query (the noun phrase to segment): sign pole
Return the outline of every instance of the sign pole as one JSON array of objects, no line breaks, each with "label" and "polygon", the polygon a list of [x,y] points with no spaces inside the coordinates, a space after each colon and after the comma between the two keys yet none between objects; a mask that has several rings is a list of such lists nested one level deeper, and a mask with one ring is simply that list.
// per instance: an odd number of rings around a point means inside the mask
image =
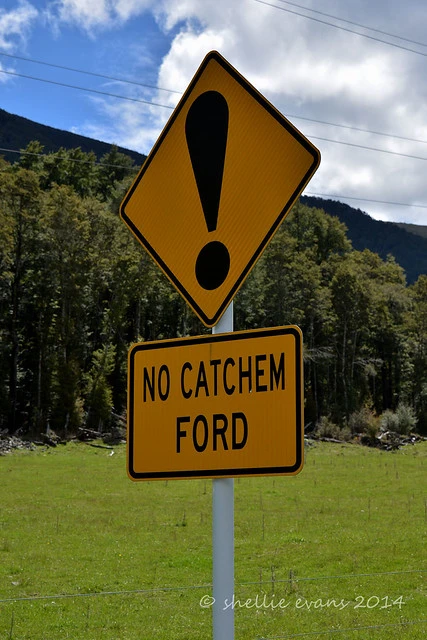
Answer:
[{"label": "sign pole", "polygon": [[[212,539],[213,559],[213,640],[234,640],[234,607],[229,605],[233,602],[234,588],[234,478],[219,478],[213,480],[212,517],[212,525],[213,535]],[[233,332],[233,302],[231,302],[220,320],[212,329],[212,334]]]}]

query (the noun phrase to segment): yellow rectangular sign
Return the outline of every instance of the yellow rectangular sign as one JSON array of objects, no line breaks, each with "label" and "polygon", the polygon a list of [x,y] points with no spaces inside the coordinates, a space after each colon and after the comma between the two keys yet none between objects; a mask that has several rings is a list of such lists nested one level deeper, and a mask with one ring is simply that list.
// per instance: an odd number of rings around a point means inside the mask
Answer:
[{"label": "yellow rectangular sign", "polygon": [[289,475],[299,473],[303,464],[303,395],[302,336],[298,327],[291,326],[135,344],[129,351],[128,384],[128,473],[132,480],[232,477],[250,475]]}]

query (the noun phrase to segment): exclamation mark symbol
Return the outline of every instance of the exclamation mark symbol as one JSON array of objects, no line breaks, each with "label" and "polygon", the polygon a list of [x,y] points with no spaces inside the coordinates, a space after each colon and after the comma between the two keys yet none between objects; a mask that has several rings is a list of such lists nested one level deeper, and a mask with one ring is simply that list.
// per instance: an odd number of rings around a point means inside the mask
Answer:
[{"label": "exclamation mark symbol", "polygon": [[[202,94],[194,101],[189,110],[186,118],[185,131],[190,157],[208,232],[214,232],[217,228],[219,207],[222,185],[227,140],[229,115],[227,101],[218,91],[207,91]],[[229,272],[230,262],[229,252],[224,244],[218,241],[210,241],[201,250],[197,258],[195,270],[197,280],[201,287],[207,290],[217,289],[225,280]]]}]

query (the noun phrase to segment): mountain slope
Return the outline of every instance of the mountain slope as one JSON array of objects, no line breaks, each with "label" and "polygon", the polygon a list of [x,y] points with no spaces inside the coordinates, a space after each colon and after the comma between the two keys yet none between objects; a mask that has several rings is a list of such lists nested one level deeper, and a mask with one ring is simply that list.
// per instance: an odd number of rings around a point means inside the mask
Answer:
[{"label": "mountain slope", "polygon": [[[40,124],[19,116],[14,115],[0,109],[0,149],[24,150],[30,141],[37,140],[44,146],[46,152],[54,152],[61,148],[70,149],[79,147],[86,153],[93,151],[98,159],[111,150],[111,144],[99,141],[83,136]],[[119,151],[129,156],[133,159],[136,166],[141,166],[146,156],[133,151],[118,147]],[[9,162],[14,162],[19,158],[18,154],[0,150],[0,154],[4,156]]]},{"label": "mountain slope", "polygon": [[355,209],[348,205],[334,200],[328,200],[317,197],[302,196],[300,201],[308,206],[322,209],[327,213],[336,217],[347,226],[348,234],[354,249],[362,251],[366,248],[378,254],[385,260],[390,253],[404,269],[409,284],[415,282],[420,274],[427,274],[427,237],[423,237],[421,233],[407,230],[396,223],[377,221],[359,209]]},{"label": "mountain slope", "polygon": [[427,226],[423,225],[419,225],[407,223],[396,223],[399,227],[411,233],[427,238]]}]

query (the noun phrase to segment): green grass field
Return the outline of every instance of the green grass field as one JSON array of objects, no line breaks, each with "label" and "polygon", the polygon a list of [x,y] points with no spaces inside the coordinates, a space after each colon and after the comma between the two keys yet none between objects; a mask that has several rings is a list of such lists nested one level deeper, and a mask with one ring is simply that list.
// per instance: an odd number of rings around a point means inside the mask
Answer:
[{"label": "green grass field", "polygon": [[[114,452],[73,443],[46,451],[20,451],[0,457],[0,638],[10,640],[98,640],[200,640],[212,638],[212,609],[200,606],[201,597],[211,594],[212,566],[211,480],[131,483],[125,471],[125,446],[114,447]],[[392,453],[354,446],[319,443],[307,450],[304,470],[296,477],[247,478],[235,480],[235,640],[294,638],[353,640],[424,639],[427,631],[425,531],[427,527],[427,441]]]}]

